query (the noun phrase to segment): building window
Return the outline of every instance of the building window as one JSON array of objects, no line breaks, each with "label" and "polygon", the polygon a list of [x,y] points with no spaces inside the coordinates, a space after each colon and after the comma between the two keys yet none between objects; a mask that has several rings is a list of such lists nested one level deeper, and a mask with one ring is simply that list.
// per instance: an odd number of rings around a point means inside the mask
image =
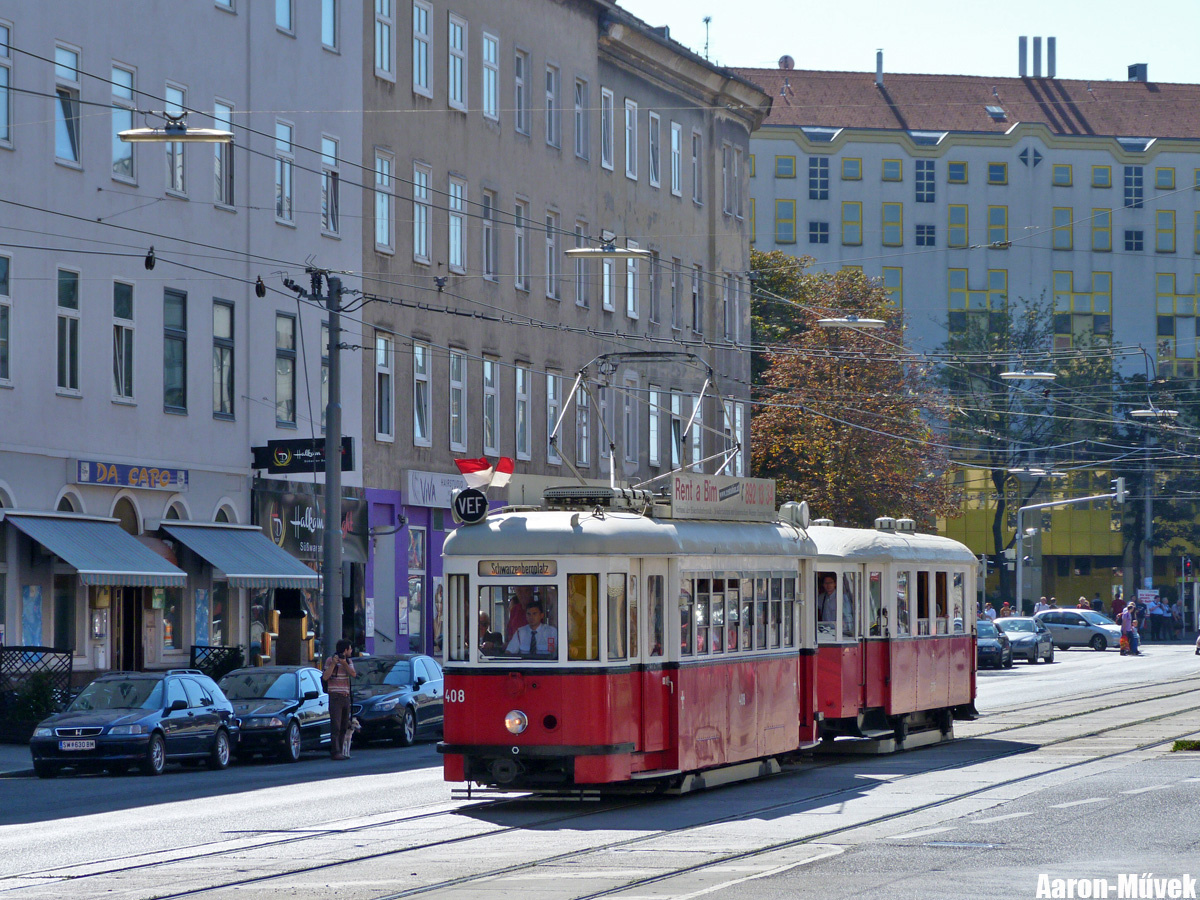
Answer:
[{"label": "building window", "polygon": [[1175,186],[1175,169],[1172,167],[1159,167],[1155,169],[1155,187],[1159,190],[1174,190]]},{"label": "building window", "polygon": [[[1004,205],[988,206],[988,242],[993,245],[1005,244],[1008,240],[1008,207]],[[1002,249],[994,245],[993,249]]]},{"label": "building window", "polygon": [[1000,162],[990,162],[987,169],[988,175],[988,184],[993,185],[1005,185],[1008,183],[1007,172],[1007,164]]},{"label": "building window", "polygon": [[948,210],[948,246],[954,248],[964,248],[968,246],[969,235],[968,222],[968,207],[964,205],[949,205]]},{"label": "building window", "polygon": [[498,274],[497,235],[495,215],[497,198],[495,191],[484,191],[482,197],[481,240],[482,263],[483,277],[489,280],[496,280]]},{"label": "building window", "polygon": [[57,387],[62,392],[78,393],[80,389],[79,374],[79,324],[80,314],[79,291],[79,273],[60,269],[57,273]]},{"label": "building window", "polygon": [[184,293],[168,289],[164,293],[164,409],[174,412],[185,412],[187,408],[187,299]]},{"label": "building window", "polygon": [[613,420],[613,410],[610,386],[600,384],[597,388],[597,401],[600,424],[598,455],[600,472],[607,475],[611,471],[612,455],[615,450],[615,428]]},{"label": "building window", "polygon": [[734,149],[732,162],[733,213],[737,219],[743,219],[742,191],[741,190],[741,165],[743,150],[739,147]]},{"label": "building window", "polygon": [[753,244],[756,243],[756,200],[752,196],[749,200],[749,243]]},{"label": "building window", "polygon": [[394,198],[392,191],[392,175],[393,159],[376,153],[375,160],[375,245],[377,250],[389,253],[393,252],[394,246],[393,215]]},{"label": "building window", "polygon": [[1144,235],[1142,230],[1125,230],[1124,235],[1124,247],[1125,251],[1142,251],[1144,248]]},{"label": "building window", "polygon": [[1052,185],[1057,186],[1072,186],[1072,166],[1069,164],[1054,164],[1052,167]]},{"label": "building window", "polygon": [[[187,188],[185,162],[185,143],[176,141],[166,143],[167,189],[180,194],[186,193]],[[181,88],[168,85],[165,90],[165,111],[168,115],[179,116],[185,112],[186,92]]]},{"label": "building window", "polygon": [[376,75],[391,80],[395,78],[393,46],[394,23],[393,6],[394,0],[375,0],[374,39],[374,66]]},{"label": "building window", "polygon": [[530,380],[531,376],[529,366],[518,364],[515,368],[515,429],[516,451],[517,458],[523,460],[531,460]]},{"label": "building window", "polygon": [[11,126],[12,122],[12,110],[11,77],[12,59],[10,47],[11,33],[9,26],[0,23],[0,144],[11,146],[12,140]]},{"label": "building window", "polygon": [[[1195,213],[1194,226],[1194,253],[1200,254],[1200,212]],[[4,260],[0,259],[0,266],[3,266]],[[0,297],[0,301],[4,298]]]},{"label": "building window", "polygon": [[614,94],[609,88],[602,88],[601,93],[601,166],[612,171],[614,167],[614,157],[615,153],[614,144],[615,139],[614,130],[615,126],[614,115]]},{"label": "building window", "polygon": [[[234,153],[233,143],[213,143],[214,155],[214,202],[221,206],[230,207],[235,206]],[[213,123],[215,128],[232,132],[233,106],[218,101],[214,103]]]},{"label": "building window", "polygon": [[632,180],[638,180],[638,107],[634,101],[626,99],[624,105],[625,164],[625,175]]},{"label": "building window", "polygon": [[615,261],[610,259],[601,259],[602,279],[602,310],[607,311],[615,311],[615,301],[614,297],[615,287],[614,283],[615,277]]},{"label": "building window", "polygon": [[587,81],[580,79],[576,79],[574,87],[574,146],[575,154],[579,159],[589,159],[590,129],[590,111],[589,86]]},{"label": "building window", "polygon": [[517,131],[524,134],[529,134],[530,128],[529,94],[530,60],[529,54],[523,51],[516,50],[514,60],[514,123]]},{"label": "building window", "polygon": [[553,373],[546,373],[546,408],[547,460],[551,463],[561,463],[561,457],[557,444],[557,440],[551,443],[550,438],[557,424],[561,408],[561,402],[562,381],[561,376]]},{"label": "building window", "polygon": [[276,348],[275,352],[276,370],[276,424],[296,425],[296,321],[295,316],[276,314]]},{"label": "building window", "polygon": [[634,465],[638,462],[639,454],[638,419],[638,404],[636,400],[638,389],[637,375],[627,375],[622,386],[623,450],[623,456],[626,463]]},{"label": "building window", "polygon": [[545,219],[545,256],[546,278],[546,296],[555,299],[560,299],[560,265],[559,250],[560,232],[558,215],[553,213],[547,213]]},{"label": "building window", "polygon": [[648,146],[649,184],[657,189],[660,185],[661,173],[661,152],[660,139],[661,123],[660,116],[656,113],[650,112],[648,118]]},{"label": "building window", "polygon": [[465,452],[467,443],[467,390],[466,386],[467,364],[466,356],[463,352],[451,350],[449,356],[449,442],[451,451]]},{"label": "building window", "polygon": [[915,200],[919,203],[935,203],[935,160],[918,159],[915,163]]},{"label": "building window", "polygon": [[810,244],[829,244],[829,222],[820,222],[812,221],[808,223],[808,240]]},{"label": "building window", "polygon": [[294,17],[293,0],[275,0],[275,22],[277,29],[290,33],[294,33]]},{"label": "building window", "polygon": [[775,178],[794,178],[796,171],[796,160],[795,156],[787,155],[775,156]]},{"label": "building window", "polygon": [[648,465],[656,467],[661,464],[660,429],[660,420],[661,412],[660,408],[661,392],[656,386],[650,385],[648,392]]},{"label": "building window", "polygon": [[884,203],[882,211],[882,242],[884,246],[903,246],[903,209],[901,203]]},{"label": "building window", "polygon": [[679,123],[671,122],[671,156],[670,160],[671,170],[671,193],[676,196],[682,196],[682,127]]},{"label": "building window", "polygon": [[431,446],[431,431],[430,350],[429,345],[414,341],[413,348],[413,443],[418,446]]},{"label": "building window", "polygon": [[[10,259],[5,256],[0,256],[0,382],[10,383],[11,379],[11,314]],[[5,34],[0,34],[0,38],[6,38]]]},{"label": "building window", "polygon": [[795,200],[775,200],[775,244],[786,244],[795,243],[796,239],[795,212]]},{"label": "building window", "polygon": [[133,384],[134,372],[134,323],[133,286],[122,282],[114,282],[113,289],[113,393],[115,398],[122,400],[132,400],[134,396]]},{"label": "building window", "polygon": [[[625,261],[626,274],[626,308],[627,318],[636,319],[640,317],[640,285],[638,260],[631,258]],[[629,245],[631,249],[637,246],[630,241]]]},{"label": "building window", "polygon": [[652,250],[647,273],[649,296],[649,322],[654,323],[660,322],[660,299],[661,263],[658,252]]},{"label": "building window", "polygon": [[703,201],[702,138],[698,132],[692,132],[691,144],[692,184],[692,198],[695,203],[700,205]]},{"label": "building window", "polygon": [[591,411],[590,402],[590,395],[582,384],[576,393],[575,414],[575,460],[577,466],[586,467],[590,466],[590,415]]},{"label": "building window", "polygon": [[948,183],[955,184],[966,184],[968,181],[968,164],[963,161],[955,161],[947,163]]},{"label": "building window", "polygon": [[903,161],[899,159],[884,159],[882,162],[882,180],[886,182],[898,182],[902,180],[902,175]]},{"label": "building window", "polygon": [[321,140],[321,226],[324,233],[336,235],[339,231],[340,207],[340,176],[338,154],[338,141],[323,136]]},{"label": "building window", "polygon": [[843,201],[842,206],[842,244],[849,246],[858,246],[862,244],[862,203],[858,201]]},{"label": "building window", "polygon": [[559,95],[560,91],[560,73],[558,67],[547,65],[545,71],[545,84],[546,144],[557,148],[561,146],[561,115]]},{"label": "building window", "polygon": [[338,45],[338,11],[337,0],[321,0],[321,36],[322,44],[326,49],[336,50]]},{"label": "building window", "polygon": [[[77,164],[81,162],[80,147],[80,123],[79,106],[80,96],[79,55],[77,51],[62,47],[55,47],[55,156],[59,160]],[[5,45],[6,59],[9,53],[7,39]]]},{"label": "building window", "polygon": [[681,328],[681,312],[682,272],[682,261],[678,258],[673,258],[671,262],[670,281],[671,315],[671,328],[677,330]]},{"label": "building window", "polygon": [[420,0],[414,0],[412,11],[412,91],[428,97],[432,96],[430,77],[430,25],[432,10],[430,5]]},{"label": "building window", "polygon": [[1052,238],[1052,245],[1054,250],[1071,250],[1073,246],[1073,208],[1052,208],[1053,229]]},{"label": "building window", "polygon": [[293,174],[294,164],[293,127],[288,123],[277,122],[275,128],[275,215],[277,221],[291,224],[294,220],[293,197]]},{"label": "building window", "polygon": [[1110,209],[1100,208],[1095,208],[1091,210],[1092,232],[1091,246],[1093,251],[1102,252],[1112,251],[1112,214]]},{"label": "building window", "polygon": [[388,336],[376,332],[375,343],[375,426],[376,440],[389,441],[394,440],[394,392],[392,339]]},{"label": "building window", "polygon": [[[575,258],[574,265],[575,300],[577,306],[585,308],[590,307],[590,293],[589,288],[590,268],[585,258]],[[574,231],[574,248],[584,248],[587,244],[587,224],[582,221],[576,221]]]},{"label": "building window", "polygon": [[703,283],[704,275],[702,266],[696,264],[693,268],[692,287],[692,327],[694,332],[698,334],[704,331],[704,298]]},{"label": "building window", "polygon": [[692,472],[703,472],[702,460],[703,456],[703,409],[700,396],[692,397],[693,411],[692,428],[688,438],[691,446],[691,454]]},{"label": "building window", "polygon": [[[133,128],[134,92],[134,75],[132,71],[114,65],[111,69],[112,115],[112,177],[131,182],[135,180],[133,144],[121,140],[118,136],[119,132]],[[7,139],[6,113],[0,108],[0,140]],[[0,107],[5,103],[5,85],[0,84]],[[5,69],[0,68],[0,79],[4,78]],[[0,50],[0,59],[6,55],[7,50]],[[0,25],[0,32],[5,29]]]},{"label": "building window", "polygon": [[482,386],[483,410],[482,437],[484,454],[499,455],[499,430],[498,361],[486,357],[483,361],[483,382]]},{"label": "building window", "polygon": [[862,176],[862,162],[861,158],[843,158],[841,162],[841,176],[842,180],[861,180]]},{"label": "building window", "polygon": [[499,39],[492,35],[485,33],[482,39],[482,56],[481,60],[482,78],[482,111],[484,118],[499,120]]},{"label": "building window", "polygon": [[970,319],[975,319],[984,330],[991,330],[991,314],[1003,312],[1007,307],[1007,269],[991,269],[987,271],[987,280],[985,289],[973,290],[969,288],[967,269],[949,269],[948,274],[949,310],[948,324],[950,333],[959,334],[966,332]]},{"label": "building window", "polygon": [[[1080,346],[1091,346],[1108,341],[1111,336],[1112,276],[1110,272],[1093,272],[1090,289],[1075,285],[1073,272],[1056,270],[1053,274],[1054,333],[1053,344],[1055,350],[1065,350]],[[1161,312],[1163,298],[1159,296],[1158,301]],[[1160,275],[1158,289],[1162,287]]]},{"label": "building window", "polygon": [[213,413],[215,417],[230,419],[234,418],[234,373],[235,369],[234,348],[234,307],[232,303],[214,300],[213,305]]},{"label": "building window", "polygon": [[882,267],[882,284],[884,289],[890,296],[892,303],[899,309],[903,309],[903,269],[898,267]]},{"label": "building window", "polygon": [[427,166],[415,163],[413,177],[413,226],[412,237],[413,259],[419,262],[430,263],[430,196],[429,189],[431,174],[431,169]]},{"label": "building window", "polygon": [[529,220],[529,206],[528,202],[517,200],[514,207],[514,264],[515,286],[518,290],[530,291],[530,255],[528,238]]},{"label": "building window", "polygon": [[730,273],[725,273],[722,279],[722,300],[724,331],[725,340],[736,341],[739,335],[740,311],[739,297],[740,291],[739,280]]},{"label": "building window", "polygon": [[1144,195],[1143,166],[1124,166],[1124,208],[1142,208]]},{"label": "building window", "polygon": [[1176,249],[1176,218],[1174,210],[1156,210],[1155,215],[1155,226],[1156,232],[1155,251],[1161,253],[1174,253]]},{"label": "building window", "polygon": [[734,465],[734,475],[738,477],[744,477],[746,468],[745,462],[749,449],[745,439],[745,407],[743,403],[735,403],[734,408],[735,417],[734,428],[734,433],[739,449]]},{"label": "building window", "polygon": [[460,179],[450,178],[447,200],[448,243],[448,265],[451,270],[460,273],[465,272],[466,258],[466,231],[464,223],[467,184]]},{"label": "building window", "polygon": [[448,103],[453,108],[466,111],[468,75],[467,68],[467,21],[450,14],[447,35],[448,57]]},{"label": "building window", "polygon": [[915,232],[916,245],[919,247],[932,247],[936,246],[936,226],[931,224],[916,225]]},{"label": "building window", "polygon": [[1091,185],[1095,188],[1110,188],[1112,185],[1111,166],[1092,166],[1092,174]]},{"label": "building window", "polygon": [[670,465],[673,470],[681,468],[684,449],[684,422],[682,412],[682,395],[677,392],[672,392],[670,396]]},{"label": "building window", "polygon": [[829,198],[829,157],[810,157],[808,161],[808,184],[809,200],[824,200]]}]

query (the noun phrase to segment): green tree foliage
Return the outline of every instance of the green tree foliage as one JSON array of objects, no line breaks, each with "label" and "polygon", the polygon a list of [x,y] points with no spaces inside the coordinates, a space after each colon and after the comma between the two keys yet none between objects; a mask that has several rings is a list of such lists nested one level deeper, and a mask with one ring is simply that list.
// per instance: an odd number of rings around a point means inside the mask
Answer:
[{"label": "green tree foliage", "polygon": [[[755,383],[756,410],[752,422],[753,474],[775,479],[781,499],[807,499],[815,514],[843,525],[870,526],[878,515],[910,516],[924,529],[932,528],[936,516],[954,514],[943,475],[946,461],[934,443],[927,417],[934,396],[921,368],[909,362],[902,349],[901,316],[887,292],[858,272],[805,273],[808,262],[777,252],[751,254],[756,277],[752,314],[755,344],[772,346],[762,354],[760,376]],[[886,320],[884,329],[822,328],[815,323],[822,317],[851,315]]]}]

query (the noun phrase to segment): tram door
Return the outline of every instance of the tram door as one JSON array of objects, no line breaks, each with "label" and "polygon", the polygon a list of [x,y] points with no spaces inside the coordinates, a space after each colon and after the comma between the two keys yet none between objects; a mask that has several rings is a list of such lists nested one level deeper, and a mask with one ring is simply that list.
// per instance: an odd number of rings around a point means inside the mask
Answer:
[{"label": "tram door", "polygon": [[640,747],[643,752],[662,751],[674,745],[677,729],[674,696],[677,690],[678,668],[664,669],[666,641],[666,605],[667,565],[665,560],[644,560],[640,563],[631,560],[631,578],[640,579],[639,601],[641,606],[638,617],[641,622],[643,654],[640,729]]}]

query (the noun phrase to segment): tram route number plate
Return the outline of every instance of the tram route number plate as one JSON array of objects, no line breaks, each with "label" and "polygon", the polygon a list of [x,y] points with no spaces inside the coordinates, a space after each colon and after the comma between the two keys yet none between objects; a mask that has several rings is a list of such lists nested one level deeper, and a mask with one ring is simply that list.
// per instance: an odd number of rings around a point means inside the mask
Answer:
[{"label": "tram route number plate", "polygon": [[73,751],[94,750],[96,746],[95,740],[88,739],[86,740],[59,740],[59,749],[63,751]]}]

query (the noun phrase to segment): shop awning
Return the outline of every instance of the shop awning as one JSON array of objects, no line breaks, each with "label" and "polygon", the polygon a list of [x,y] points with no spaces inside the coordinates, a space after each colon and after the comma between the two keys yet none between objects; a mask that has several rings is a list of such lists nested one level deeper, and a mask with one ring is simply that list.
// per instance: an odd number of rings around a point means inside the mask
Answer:
[{"label": "shop awning", "polygon": [[186,574],[121,529],[117,521],[53,516],[40,516],[9,514],[4,519],[49,551],[77,569],[81,582],[90,585],[171,587],[185,587]]},{"label": "shop awning", "polygon": [[211,525],[172,521],[161,523],[162,530],[186,546],[227,577],[230,586],[256,588],[318,588],[318,574],[274,544],[257,528],[245,526]]}]

